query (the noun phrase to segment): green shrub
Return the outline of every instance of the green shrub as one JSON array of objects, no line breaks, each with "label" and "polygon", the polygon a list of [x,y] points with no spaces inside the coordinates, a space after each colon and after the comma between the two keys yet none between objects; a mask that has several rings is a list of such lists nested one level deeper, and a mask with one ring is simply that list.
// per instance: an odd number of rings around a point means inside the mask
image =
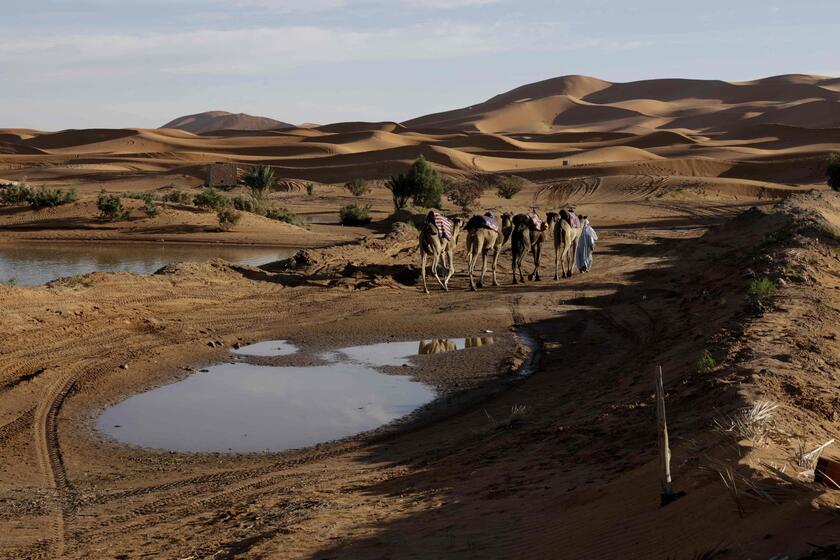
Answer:
[{"label": "green shrub", "polygon": [[776,287],[773,281],[767,278],[755,279],[751,281],[748,290],[748,299],[751,304],[759,308],[763,308],[767,306],[775,293]]},{"label": "green shrub", "polygon": [[252,166],[244,175],[243,178],[244,183],[248,186],[251,191],[252,196],[257,200],[262,201],[265,195],[273,189],[276,181],[275,175],[273,169],[267,165]]},{"label": "green shrub", "polygon": [[505,176],[497,179],[497,193],[499,197],[506,199],[511,199],[523,189],[527,181],[517,176]]},{"label": "green shrub", "polygon": [[193,204],[198,207],[217,211],[223,208],[230,206],[231,202],[229,198],[223,194],[212,188],[207,188],[193,198]]},{"label": "green shrub", "polygon": [[232,199],[233,208],[237,210],[258,214],[263,214],[264,210],[261,203],[255,199],[250,195],[238,195]]},{"label": "green shrub", "polygon": [[309,182],[305,184],[305,189],[308,196],[312,196],[314,191],[314,184],[310,182]]},{"label": "green shrub", "polygon": [[399,174],[389,178],[386,183],[386,187],[392,194],[395,212],[406,208],[409,200],[412,196],[414,188],[413,182],[404,174]]},{"label": "green shrub", "polygon": [[240,221],[241,214],[235,210],[228,207],[220,209],[217,213],[217,217],[219,221],[219,228],[223,231],[227,231]]},{"label": "green shrub", "polygon": [[694,368],[697,373],[703,375],[710,373],[716,366],[716,362],[711,354],[708,350],[704,349],[699,358],[695,361]]},{"label": "green shrub", "polygon": [[109,194],[102,190],[98,196],[97,203],[97,207],[102,218],[113,222],[127,220],[130,216],[129,212],[123,205],[119,196],[114,194]]},{"label": "green shrub", "polygon": [[827,170],[826,168],[827,183],[833,190],[840,191],[840,154],[836,153],[831,153],[827,159]]},{"label": "green shrub", "polygon": [[146,196],[151,193],[139,192],[124,192],[119,195],[122,198],[132,199],[139,200],[145,200]]},{"label": "green shrub", "polygon": [[370,192],[371,189],[367,182],[361,179],[356,179],[349,182],[344,185],[344,188],[350,192],[352,196],[356,197],[360,197]]},{"label": "green shrub", "polygon": [[447,182],[445,189],[447,199],[458,207],[465,213],[469,213],[471,209],[477,207],[483,192],[483,187],[477,182],[465,180],[454,182]]},{"label": "green shrub", "polygon": [[265,213],[265,217],[271,219],[295,225],[300,225],[300,219],[292,212],[285,208],[273,208],[267,210]]},{"label": "green shrub", "polygon": [[422,155],[413,162],[406,175],[408,179],[413,185],[412,198],[415,206],[427,208],[440,208],[442,204],[441,197],[443,193],[443,182],[439,175],[425,159]]},{"label": "green shrub", "polygon": [[28,185],[24,183],[20,183],[0,188],[0,206],[11,206],[24,205],[28,204],[32,196],[33,192],[32,188]]},{"label": "green shrub", "polygon": [[146,192],[142,198],[144,203],[143,210],[145,214],[149,217],[153,217],[159,215],[159,209],[155,202],[155,198],[153,194]]},{"label": "green shrub", "polygon": [[74,202],[78,199],[75,187],[68,190],[58,189],[51,189],[44,187],[40,187],[32,191],[28,201],[30,206],[34,209],[39,209],[58,206]]},{"label": "green shrub", "polygon": [[342,225],[349,226],[361,225],[371,222],[369,215],[370,206],[361,206],[354,204],[343,206],[339,211],[340,219]]},{"label": "green shrub", "polygon": [[189,204],[192,202],[192,198],[190,194],[186,192],[179,190],[174,190],[162,195],[161,200],[165,202],[180,204]]}]

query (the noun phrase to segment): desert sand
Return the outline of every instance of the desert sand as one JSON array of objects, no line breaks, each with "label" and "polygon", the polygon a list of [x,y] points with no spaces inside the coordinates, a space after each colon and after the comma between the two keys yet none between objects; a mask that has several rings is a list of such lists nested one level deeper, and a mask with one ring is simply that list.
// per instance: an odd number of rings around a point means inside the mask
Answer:
[{"label": "desert sand", "polygon": [[[346,123],[285,129],[190,132],[172,129],[0,131],[0,178],[79,189],[80,202],[53,209],[0,208],[0,242],[83,240],[255,244],[302,248],[296,258],[255,268],[220,261],[171,265],[151,276],[107,272],[36,287],[0,286],[0,558],[707,558],[832,557],[828,547],[840,542],[840,490],[812,482],[797,452],[840,437],[840,346],[838,342],[840,197],[824,187],[824,154],[840,150],[837,80],[810,76],[786,76],[735,84],[715,81],[659,80],[621,84],[573,76],[525,86],[468,108],[397,123]],[[176,453],[120,445],[95,431],[100,410],[133,394],[183,378],[202,366],[228,359],[233,345],[284,338],[319,350],[372,342],[475,335],[493,330],[498,344],[420,359],[412,372],[445,396],[406,423],[307,449],[265,454]],[[511,201],[486,191],[481,206],[499,211],[550,210],[570,204],[589,215],[600,236],[592,272],[553,282],[554,248],[545,246],[541,281],[512,286],[509,250],[500,258],[500,287],[468,292],[462,243],[450,292],[423,294],[418,284],[417,231],[392,220],[390,195],[382,182],[421,154],[450,178],[513,173],[529,181]],[[135,200],[130,221],[105,224],[95,216],[97,192],[198,190],[208,162],[270,163],[285,180],[269,200],[310,221],[304,228],[248,215],[229,232],[214,229],[215,214],[168,203],[157,217],[143,217]],[[656,365],[664,368],[675,488],[686,495],[661,508],[653,381]],[[341,186],[355,177],[372,181],[370,227],[344,228],[335,224],[338,208],[354,200]],[[727,431],[728,418],[760,401],[778,406],[756,432]],[[759,305],[747,295],[752,281],[772,281],[776,293]],[[705,371],[695,365],[705,350],[715,362]],[[837,443],[824,452],[838,457]]]}]

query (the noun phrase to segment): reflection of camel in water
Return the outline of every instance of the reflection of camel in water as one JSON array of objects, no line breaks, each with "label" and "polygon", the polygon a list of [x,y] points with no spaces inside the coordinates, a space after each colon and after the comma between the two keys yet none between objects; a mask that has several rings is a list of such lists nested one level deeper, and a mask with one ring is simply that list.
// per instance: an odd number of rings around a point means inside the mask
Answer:
[{"label": "reflection of camel in water", "polygon": [[[422,339],[419,343],[419,347],[418,354],[422,355],[435,354],[454,351],[457,349],[455,342],[450,339],[434,339],[427,341]],[[465,339],[465,348],[477,348],[489,344],[493,344],[495,341],[493,337],[470,337]]]},{"label": "reflection of camel in water", "polygon": [[456,345],[451,339],[434,339],[429,341],[421,340],[419,343],[419,347],[418,354],[422,355],[435,354],[452,351],[456,350]]},{"label": "reflection of camel in water", "polygon": [[494,337],[470,337],[465,339],[465,348],[477,348],[486,345],[495,343]]}]

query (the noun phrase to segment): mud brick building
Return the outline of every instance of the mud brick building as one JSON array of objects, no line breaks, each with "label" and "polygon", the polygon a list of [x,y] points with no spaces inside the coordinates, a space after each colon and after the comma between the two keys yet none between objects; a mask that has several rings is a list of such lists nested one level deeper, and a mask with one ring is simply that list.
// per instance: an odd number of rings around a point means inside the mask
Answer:
[{"label": "mud brick building", "polygon": [[236,186],[238,181],[237,168],[236,164],[226,163],[213,163],[206,166],[206,185],[210,187],[230,188]]}]

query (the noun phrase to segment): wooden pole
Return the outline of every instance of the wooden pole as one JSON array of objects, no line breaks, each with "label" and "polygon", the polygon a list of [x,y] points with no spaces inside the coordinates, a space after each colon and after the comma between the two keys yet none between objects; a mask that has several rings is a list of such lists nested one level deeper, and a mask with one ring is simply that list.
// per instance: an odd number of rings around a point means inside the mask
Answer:
[{"label": "wooden pole", "polygon": [[673,491],[670,469],[670,463],[671,455],[668,438],[664,391],[663,384],[662,367],[658,366],[655,380],[657,409],[657,424],[660,456],[661,476],[661,485],[662,489],[661,500],[663,506],[668,504],[676,498]]}]

